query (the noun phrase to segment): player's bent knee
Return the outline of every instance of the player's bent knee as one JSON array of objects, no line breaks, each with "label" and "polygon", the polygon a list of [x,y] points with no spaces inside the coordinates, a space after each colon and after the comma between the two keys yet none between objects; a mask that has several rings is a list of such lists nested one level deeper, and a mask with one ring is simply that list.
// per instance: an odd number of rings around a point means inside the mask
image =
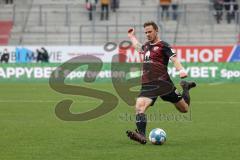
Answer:
[{"label": "player's bent knee", "polygon": [[140,104],[144,103],[144,100],[141,98],[137,98],[136,103],[136,104]]},{"label": "player's bent knee", "polygon": [[147,106],[146,105],[145,101],[143,99],[139,98],[138,100],[137,98],[135,109],[137,114],[138,113],[144,113]]},{"label": "player's bent knee", "polygon": [[142,104],[138,104],[140,103],[136,104],[135,111],[136,109],[136,113],[144,113],[145,109],[145,106]]},{"label": "player's bent knee", "polygon": [[140,113],[144,113],[145,112],[145,108],[142,106],[136,106],[135,110],[137,114]]},{"label": "player's bent knee", "polygon": [[143,113],[146,111],[142,108],[137,108],[135,109],[136,113],[136,114]]}]

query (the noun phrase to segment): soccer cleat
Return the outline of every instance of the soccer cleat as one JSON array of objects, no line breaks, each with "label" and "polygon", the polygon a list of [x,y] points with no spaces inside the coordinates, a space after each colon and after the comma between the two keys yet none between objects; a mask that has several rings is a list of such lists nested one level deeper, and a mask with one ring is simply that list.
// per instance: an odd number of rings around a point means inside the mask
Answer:
[{"label": "soccer cleat", "polygon": [[181,81],[180,84],[184,91],[185,90],[190,90],[192,88],[196,87],[196,83],[194,82]]},{"label": "soccer cleat", "polygon": [[128,130],[126,133],[128,137],[132,140],[136,141],[142,144],[146,144],[147,142],[147,140],[145,136],[141,134],[136,130],[137,131],[132,131]]}]

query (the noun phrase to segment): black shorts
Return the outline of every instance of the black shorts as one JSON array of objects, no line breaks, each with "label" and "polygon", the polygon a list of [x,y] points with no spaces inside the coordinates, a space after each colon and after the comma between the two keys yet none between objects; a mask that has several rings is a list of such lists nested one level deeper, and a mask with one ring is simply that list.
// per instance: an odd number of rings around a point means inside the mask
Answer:
[{"label": "black shorts", "polygon": [[152,99],[151,107],[155,102],[156,101],[158,96],[161,97],[162,100],[167,101],[172,103],[176,103],[180,101],[182,99],[182,95],[179,93],[174,85],[171,81],[156,81],[152,82],[143,84],[142,85],[141,91],[138,97],[146,97]]}]

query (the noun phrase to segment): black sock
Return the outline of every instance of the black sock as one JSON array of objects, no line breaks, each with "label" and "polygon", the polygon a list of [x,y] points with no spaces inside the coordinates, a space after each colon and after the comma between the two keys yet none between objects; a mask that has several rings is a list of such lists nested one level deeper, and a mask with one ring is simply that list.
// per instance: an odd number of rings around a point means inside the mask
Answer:
[{"label": "black sock", "polygon": [[185,101],[189,106],[190,104],[190,99],[189,90],[185,89],[184,89],[182,93],[182,96]]},{"label": "black sock", "polygon": [[147,122],[147,118],[145,114],[143,113],[139,113],[141,114],[137,114],[136,117],[136,125],[139,132],[141,134],[145,136]]}]

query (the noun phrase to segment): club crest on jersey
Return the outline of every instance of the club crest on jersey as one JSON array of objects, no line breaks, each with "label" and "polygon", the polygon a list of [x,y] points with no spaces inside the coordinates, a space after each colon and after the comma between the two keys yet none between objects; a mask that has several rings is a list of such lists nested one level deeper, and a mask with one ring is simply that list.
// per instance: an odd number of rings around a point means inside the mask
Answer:
[{"label": "club crest on jersey", "polygon": [[157,51],[159,48],[160,47],[156,46],[153,48],[153,51]]}]

